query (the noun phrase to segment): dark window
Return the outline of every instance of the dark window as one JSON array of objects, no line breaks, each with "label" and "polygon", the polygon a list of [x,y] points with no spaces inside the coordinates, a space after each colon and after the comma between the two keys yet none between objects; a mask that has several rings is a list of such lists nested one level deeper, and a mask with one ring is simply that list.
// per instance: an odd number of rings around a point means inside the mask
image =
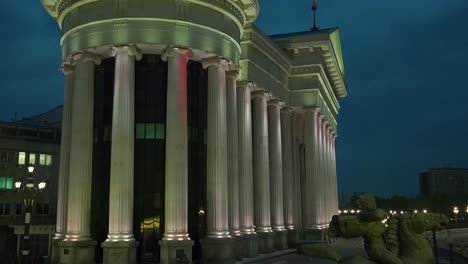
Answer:
[{"label": "dark window", "polygon": [[4,215],[6,216],[10,215],[10,204],[6,203],[4,206]]},{"label": "dark window", "polygon": [[49,205],[47,204],[37,203],[36,208],[36,214],[39,215],[48,215],[49,213]]},{"label": "dark window", "polygon": [[22,213],[22,204],[18,203],[17,205],[16,203],[15,210],[15,215],[21,215]]}]

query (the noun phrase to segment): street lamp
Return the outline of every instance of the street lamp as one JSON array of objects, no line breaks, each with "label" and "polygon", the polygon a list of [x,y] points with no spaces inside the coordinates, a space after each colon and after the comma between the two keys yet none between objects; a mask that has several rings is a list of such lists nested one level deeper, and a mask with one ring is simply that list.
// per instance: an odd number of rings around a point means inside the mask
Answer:
[{"label": "street lamp", "polygon": [[455,215],[455,223],[458,223],[458,215],[459,211],[458,207],[455,206],[453,210],[453,211]]},{"label": "street lamp", "polygon": [[30,239],[29,235],[30,223],[32,208],[35,199],[37,195],[45,189],[46,185],[45,181],[41,181],[36,184],[33,177],[34,167],[29,165],[28,170],[28,177],[23,185],[23,179],[19,179],[15,181],[15,187],[18,191],[23,193],[25,206],[26,207],[24,224],[25,224],[23,239],[22,259],[21,263],[26,264],[30,264]]}]

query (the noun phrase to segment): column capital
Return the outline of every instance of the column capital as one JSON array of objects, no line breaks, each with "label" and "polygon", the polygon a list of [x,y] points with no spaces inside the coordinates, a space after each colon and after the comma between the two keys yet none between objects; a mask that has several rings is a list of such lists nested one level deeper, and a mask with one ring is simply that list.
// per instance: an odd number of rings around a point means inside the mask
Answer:
[{"label": "column capital", "polygon": [[129,55],[134,56],[136,60],[140,60],[142,58],[142,54],[138,48],[136,46],[132,45],[123,45],[119,46],[113,46],[110,54],[113,58],[114,57],[119,53],[126,53]]},{"label": "column capital", "polygon": [[289,107],[290,106],[283,105],[281,109],[280,108],[281,113],[286,113],[284,114],[292,115],[293,111],[294,111],[293,108]]},{"label": "column capital", "polygon": [[318,106],[303,106],[302,109],[305,112],[311,112],[320,113],[320,109],[321,110]]},{"label": "column capital", "polygon": [[324,129],[329,123],[325,116],[324,116],[322,120],[321,121],[323,126],[324,124]]},{"label": "column capital", "polygon": [[63,62],[60,69],[65,76],[69,75],[70,74],[75,72],[75,65],[74,65],[68,61],[64,62]]},{"label": "column capital", "polygon": [[205,69],[211,66],[215,66],[223,69],[226,70],[228,69],[231,63],[227,60],[223,58],[219,57],[212,57],[210,58],[204,59],[202,62],[203,68],[205,68]]},{"label": "column capital", "polygon": [[264,98],[268,100],[270,96],[270,93],[268,91],[261,89],[257,89],[259,90],[253,90],[251,95],[252,99],[257,98],[257,97]]},{"label": "column capital", "polygon": [[321,121],[325,120],[326,117],[325,116],[322,112],[318,112],[317,115],[320,122],[323,122]]},{"label": "column capital", "polygon": [[247,80],[241,80],[243,81],[239,81],[237,86],[240,87],[247,87],[250,91],[251,93],[254,90],[256,86],[255,83],[252,82]]},{"label": "column capital", "polygon": [[240,76],[238,70],[234,70],[230,69],[226,72],[226,78],[229,79],[239,80]]},{"label": "column capital", "polygon": [[268,106],[276,106],[281,108],[284,104],[283,100],[282,102],[279,98],[274,97],[270,97],[268,101]]},{"label": "column capital", "polygon": [[188,58],[192,57],[192,53],[191,50],[184,48],[182,48],[171,46],[167,48],[161,56],[161,58],[163,61],[167,61],[169,57],[170,57],[174,56],[178,54],[180,55],[184,55]]},{"label": "column capital", "polygon": [[100,56],[86,51],[82,51],[75,54],[74,53],[71,59],[74,65],[77,63],[87,62],[90,61],[97,65],[100,65],[101,61],[101,57]]}]

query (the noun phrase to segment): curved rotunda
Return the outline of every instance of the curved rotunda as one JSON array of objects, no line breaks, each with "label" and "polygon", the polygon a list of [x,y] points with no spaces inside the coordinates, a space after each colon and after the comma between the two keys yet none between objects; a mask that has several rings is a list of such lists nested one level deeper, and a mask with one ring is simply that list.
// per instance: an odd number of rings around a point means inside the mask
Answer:
[{"label": "curved rotunda", "polygon": [[339,31],[335,29],[267,36],[252,24],[259,12],[258,0],[41,0],[62,31],[61,43],[66,84],[63,117],[56,232],[52,257],[53,263],[175,263],[202,259],[205,263],[233,263],[237,260],[292,247],[300,240],[326,240],[326,229],[332,215],[338,212],[335,155],[336,119],[339,109],[339,100],[347,94]]}]

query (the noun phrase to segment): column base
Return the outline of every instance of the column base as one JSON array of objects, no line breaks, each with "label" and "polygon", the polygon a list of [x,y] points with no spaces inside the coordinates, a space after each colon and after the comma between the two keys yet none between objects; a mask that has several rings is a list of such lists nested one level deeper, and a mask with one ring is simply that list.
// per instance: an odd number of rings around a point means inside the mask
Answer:
[{"label": "column base", "polygon": [[275,251],[275,243],[274,239],[275,235],[273,232],[259,232],[257,233],[259,238],[258,241],[258,248],[260,253],[263,254],[267,254],[271,253]]},{"label": "column base", "polygon": [[311,230],[304,230],[303,233],[303,239],[306,241],[326,242],[327,238],[327,229],[315,229]]},{"label": "column base", "polygon": [[287,243],[289,248],[296,248],[297,246],[297,242],[300,240],[299,237],[300,232],[296,229],[291,229],[293,230],[288,230],[287,237]]},{"label": "column base", "polygon": [[275,249],[280,251],[288,248],[287,241],[287,237],[288,231],[284,230],[280,230],[278,231],[274,231],[274,245]]},{"label": "column base", "polygon": [[61,251],[59,247],[58,243],[64,239],[62,239],[52,238],[51,243],[51,263],[60,263],[60,253]]},{"label": "column base", "polygon": [[136,264],[137,260],[137,247],[139,243],[133,240],[134,241],[115,241],[117,242],[110,241],[106,241],[100,244],[103,249],[103,264]]},{"label": "column base", "polygon": [[231,238],[205,238],[201,240],[202,250],[202,263],[207,264],[223,263],[229,264],[233,264],[236,262],[235,249],[235,239]]},{"label": "column base", "polygon": [[235,256],[236,260],[241,261],[243,258],[244,251],[244,247],[243,242],[244,244],[244,238],[243,240],[242,235],[238,235],[231,237],[234,239],[235,243],[234,247],[235,249]]},{"label": "column base", "polygon": [[191,240],[160,240],[159,245],[161,246],[160,263],[163,264],[191,263],[192,263],[192,248],[195,242]]},{"label": "column base", "polygon": [[60,252],[60,264],[88,264],[95,263],[95,250],[97,245],[97,241],[59,241],[58,245]]},{"label": "column base", "polygon": [[242,250],[242,258],[250,258],[255,257],[259,255],[258,246],[258,236],[255,232],[250,234],[244,234],[241,236]]}]

